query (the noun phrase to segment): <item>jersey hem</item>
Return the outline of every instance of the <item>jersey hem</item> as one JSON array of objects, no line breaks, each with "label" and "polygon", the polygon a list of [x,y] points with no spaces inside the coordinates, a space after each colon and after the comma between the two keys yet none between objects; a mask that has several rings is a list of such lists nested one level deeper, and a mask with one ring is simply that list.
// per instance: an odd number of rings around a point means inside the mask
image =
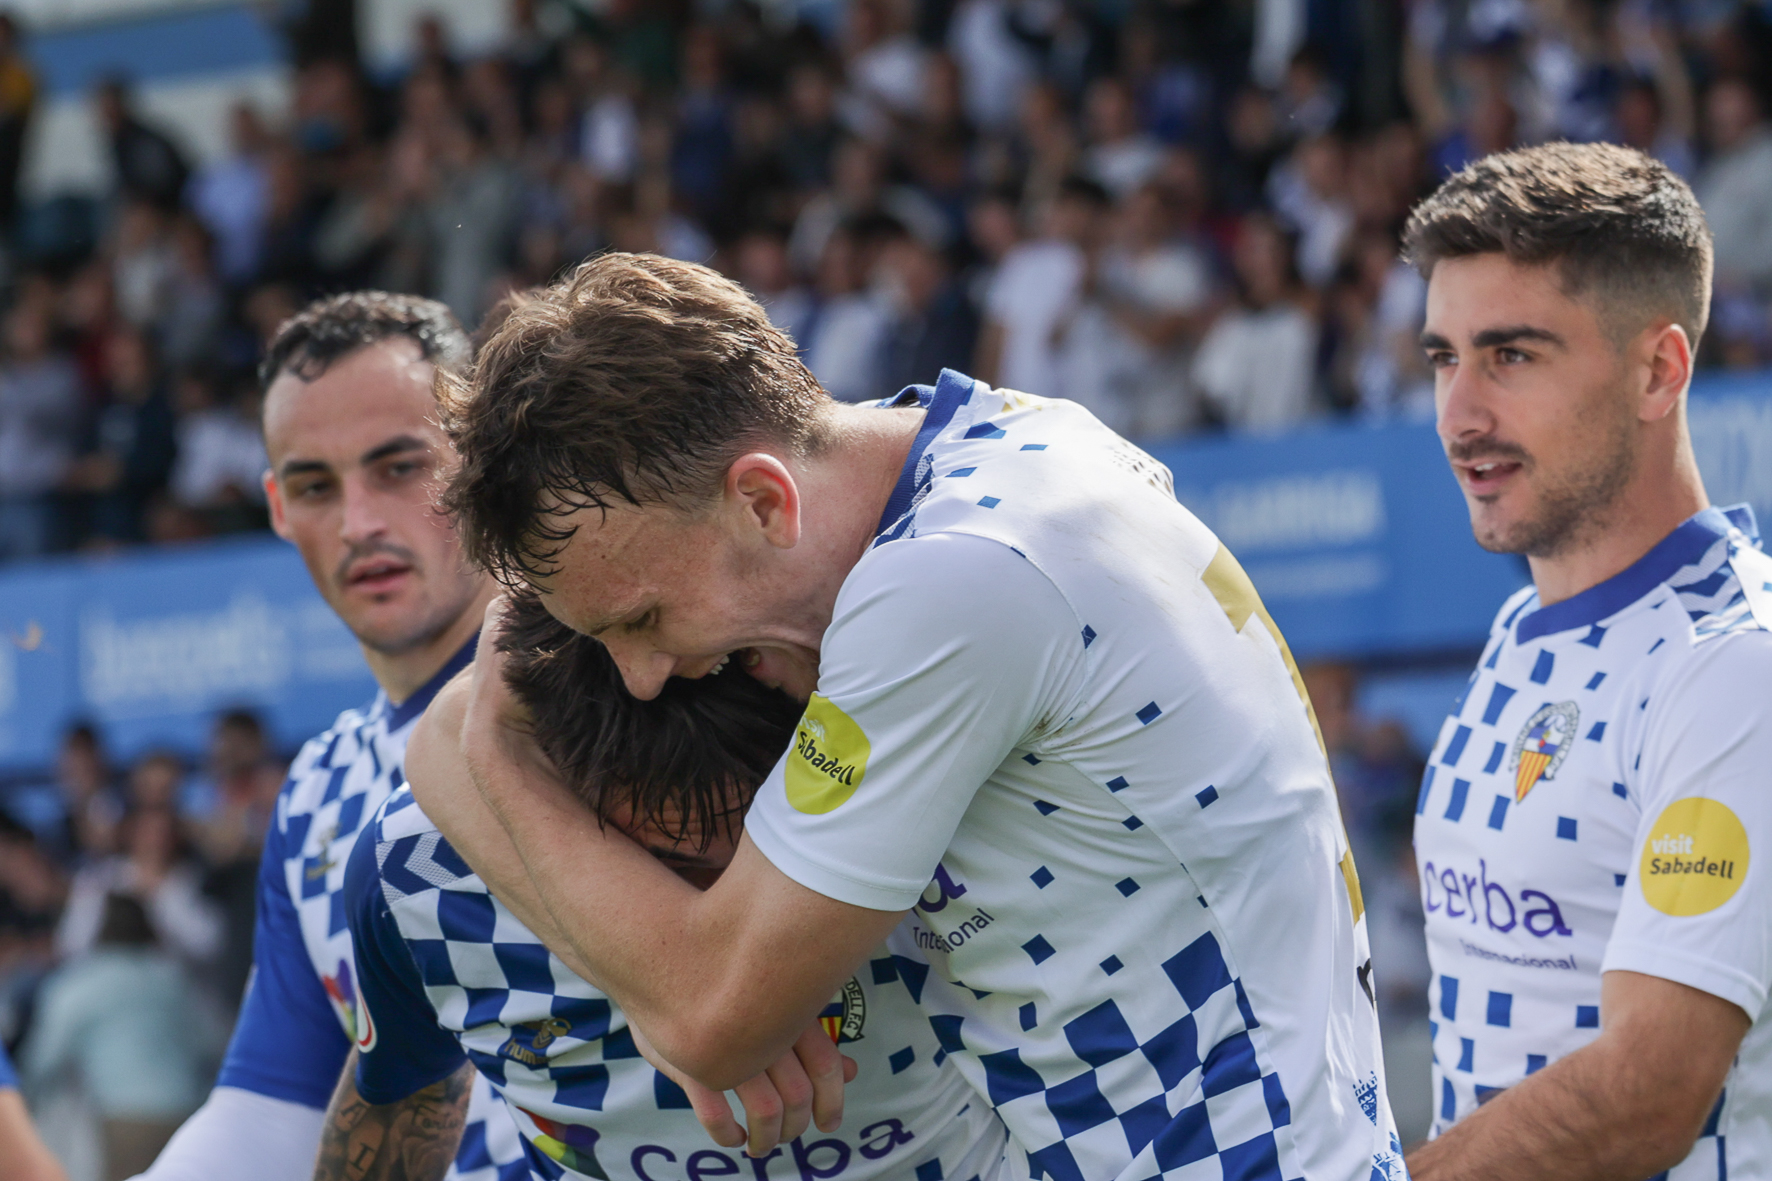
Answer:
[{"label": "jersey hem", "polygon": [[1626,970],[1683,984],[1732,1003],[1743,1010],[1751,1021],[1757,1021],[1768,995],[1763,985],[1735,968],[1658,944],[1637,942],[1630,940],[1614,940],[1607,948],[1600,971]]},{"label": "jersey hem", "polygon": [[777,870],[799,884],[829,898],[866,909],[888,912],[903,912],[913,908],[927,886],[925,882],[885,885],[858,879],[815,862],[791,848],[788,841],[775,833],[766,820],[765,814],[753,808],[746,821],[746,835]]}]

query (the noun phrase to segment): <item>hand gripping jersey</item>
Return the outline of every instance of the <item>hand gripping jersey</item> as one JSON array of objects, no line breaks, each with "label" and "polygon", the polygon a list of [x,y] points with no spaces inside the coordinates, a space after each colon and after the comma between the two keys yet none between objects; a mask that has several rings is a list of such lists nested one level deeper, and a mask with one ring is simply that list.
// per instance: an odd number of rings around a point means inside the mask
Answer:
[{"label": "hand gripping jersey", "polygon": [[[328,1105],[356,1033],[355,1010],[358,982],[342,892],[347,859],[362,827],[403,780],[402,761],[412,726],[441,686],[472,659],[472,640],[430,682],[397,708],[381,693],[368,708],[343,712],[330,730],[305,743],[279,796],[260,864],[253,977],[217,1083],[321,1109]],[[450,1178],[462,1181],[521,1181],[529,1176],[515,1127],[488,1088],[480,1086],[472,1097],[468,1125]]]},{"label": "hand gripping jersey", "polygon": [[827,1031],[858,1064],[859,1075],[846,1089],[844,1127],[828,1136],[814,1130],[758,1160],[716,1148],[694,1118],[684,1091],[641,1058],[623,1014],[608,997],[572,973],[496,900],[404,790],[390,798],[352,855],[345,889],[361,968],[358,1089],[374,1103],[400,1099],[471,1061],[510,1105],[537,1176],[677,1181],[740,1176],[757,1181],[830,1178],[846,1181],[993,1181],[1004,1167],[1004,1128],[951,1067],[912,997],[920,963],[883,954],[847,983],[822,1016]]},{"label": "hand gripping jersey", "polygon": [[905,392],[928,409],[873,547],[846,578],[822,644],[820,678],[790,752],[771,774],[746,820],[751,840],[787,875],[822,894],[873,909],[910,911],[904,930],[931,967],[922,1000],[943,1046],[1004,1119],[1032,1177],[1092,1181],[1235,1177],[1356,1181],[1404,1175],[1384,1087],[1361,904],[1329,774],[1291,659],[1236,560],[1173,496],[1168,471],[1072,403],[995,390],[948,371],[937,386]]},{"label": "hand gripping jersey", "polygon": [[1599,1034],[1601,973],[1620,968],[1676,981],[1737,1003],[1753,1020],[1719,1103],[1689,1157],[1665,1175],[1677,1181],[1772,1178],[1772,1019],[1764,1014],[1772,973],[1772,879],[1763,863],[1772,838],[1772,560],[1756,548],[1750,511],[1707,509],[1686,522],[1626,571],[1568,600],[1542,608],[1529,587],[1503,605],[1470,686],[1443,727],[1419,792],[1415,832],[1432,966],[1437,1134],[1473,1111],[1486,1095],[1585,1045]]}]

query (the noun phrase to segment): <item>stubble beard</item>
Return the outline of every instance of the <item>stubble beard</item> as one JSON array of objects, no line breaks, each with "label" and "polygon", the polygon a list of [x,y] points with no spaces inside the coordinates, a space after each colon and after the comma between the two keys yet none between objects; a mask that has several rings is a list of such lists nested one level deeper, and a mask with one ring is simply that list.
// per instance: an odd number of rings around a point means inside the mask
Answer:
[{"label": "stubble beard", "polygon": [[[1636,455],[1635,421],[1627,417],[1608,415],[1603,443],[1578,467],[1545,478],[1536,489],[1536,509],[1528,516],[1500,526],[1475,530],[1475,539],[1488,552],[1512,553],[1540,559],[1553,559],[1571,552],[1605,530],[1610,522],[1612,509],[1634,474]],[[1532,457],[1524,474],[1530,476],[1539,463]]]}]

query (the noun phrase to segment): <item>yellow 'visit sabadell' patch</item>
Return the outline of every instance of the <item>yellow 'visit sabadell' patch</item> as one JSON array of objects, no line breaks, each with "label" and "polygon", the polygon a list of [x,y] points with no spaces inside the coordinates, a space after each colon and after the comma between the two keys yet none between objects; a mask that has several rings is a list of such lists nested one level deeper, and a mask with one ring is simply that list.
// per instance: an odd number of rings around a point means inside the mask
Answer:
[{"label": "yellow 'visit sabadell' patch", "polygon": [[868,738],[858,724],[830,700],[814,692],[798,727],[785,770],[785,787],[788,800],[795,809],[808,814],[828,813],[843,804],[852,796],[865,775],[871,747]]},{"label": "yellow 'visit sabadell' patch", "polygon": [[1657,818],[1642,851],[1638,875],[1644,897],[1651,906],[1670,916],[1689,916],[1707,913],[1726,903],[1738,891],[1748,869],[1750,855],[1749,842],[1743,825],[1729,807],[1713,799],[1689,798],[1671,803]]}]

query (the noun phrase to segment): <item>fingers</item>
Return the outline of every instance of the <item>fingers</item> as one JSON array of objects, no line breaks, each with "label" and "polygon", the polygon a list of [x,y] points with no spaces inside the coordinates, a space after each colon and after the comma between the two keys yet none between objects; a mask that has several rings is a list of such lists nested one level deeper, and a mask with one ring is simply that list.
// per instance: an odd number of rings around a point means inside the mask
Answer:
[{"label": "fingers", "polygon": [[791,1141],[802,1135],[812,1123],[815,1089],[806,1068],[796,1053],[790,1052],[777,1061],[766,1073],[780,1101],[782,1110],[779,1137],[783,1141]]},{"label": "fingers", "polygon": [[744,1109],[747,1129],[745,1149],[749,1156],[762,1157],[773,1151],[786,1137],[782,1136],[785,1106],[770,1075],[766,1072],[742,1083],[734,1089]]},{"label": "fingers", "polygon": [[[677,1079],[687,1095],[697,1119],[712,1140],[721,1147],[734,1148],[747,1144],[747,1131],[739,1125],[724,1094],[710,1089],[684,1076]],[[746,1110],[748,1120],[751,1111],[747,1103]]]},{"label": "fingers", "polygon": [[814,1023],[795,1043],[794,1056],[804,1072],[810,1092],[810,1108],[812,1119],[821,1131],[829,1132],[837,1130],[841,1123],[844,1107],[844,1088],[846,1082],[854,1077],[855,1064],[840,1052],[819,1023]]}]

